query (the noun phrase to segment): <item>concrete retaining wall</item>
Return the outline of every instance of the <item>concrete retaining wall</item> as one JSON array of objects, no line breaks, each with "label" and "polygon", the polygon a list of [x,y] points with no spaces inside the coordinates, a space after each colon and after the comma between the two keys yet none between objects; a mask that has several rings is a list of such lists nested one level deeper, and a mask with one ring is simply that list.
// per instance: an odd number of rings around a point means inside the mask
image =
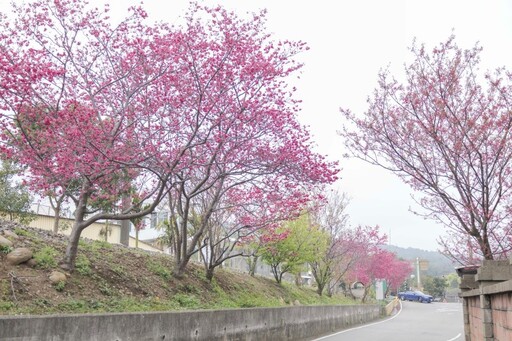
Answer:
[{"label": "concrete retaining wall", "polygon": [[0,317],[0,340],[7,341],[72,340],[107,341],[179,340],[306,340],[355,325],[372,321],[381,316],[381,307],[377,305],[355,305],[353,306],[306,306],[275,308],[266,308],[172,312],[68,315],[9,317]]},{"label": "concrete retaining wall", "polygon": [[399,300],[400,299],[396,298],[389,303],[385,306],[385,314],[388,316],[392,314],[395,309],[396,309],[399,304]]}]

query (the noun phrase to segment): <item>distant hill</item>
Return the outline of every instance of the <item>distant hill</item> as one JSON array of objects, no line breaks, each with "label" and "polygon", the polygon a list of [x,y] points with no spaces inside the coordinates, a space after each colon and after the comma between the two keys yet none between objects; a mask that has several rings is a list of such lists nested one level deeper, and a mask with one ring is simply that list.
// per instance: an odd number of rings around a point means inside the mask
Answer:
[{"label": "distant hill", "polygon": [[420,249],[414,248],[404,248],[392,245],[384,245],[382,248],[389,251],[394,253],[400,258],[406,260],[415,261],[417,257],[422,260],[426,260],[429,262],[429,266],[428,270],[421,272],[428,275],[433,276],[441,276],[449,274],[455,272],[455,266],[450,260],[440,253],[435,251],[428,251]]}]

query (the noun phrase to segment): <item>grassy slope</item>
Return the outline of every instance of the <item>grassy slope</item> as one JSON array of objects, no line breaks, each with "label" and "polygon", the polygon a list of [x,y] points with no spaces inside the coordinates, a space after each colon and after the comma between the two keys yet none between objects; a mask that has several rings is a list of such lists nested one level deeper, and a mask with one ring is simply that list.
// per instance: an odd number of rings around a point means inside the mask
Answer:
[{"label": "grassy slope", "polygon": [[21,226],[13,226],[0,221],[0,230],[11,229],[21,237],[15,241],[14,247],[27,247],[33,250],[36,264],[32,266],[25,264],[14,266],[8,265],[5,260],[7,249],[0,249],[0,315],[109,312],[182,310],[183,309],[211,309],[280,306],[299,304],[304,305],[327,304],[354,304],[355,302],[340,296],[331,298],[318,296],[312,288],[299,288],[292,284],[279,285],[270,279],[259,277],[252,277],[220,268],[210,284],[203,275],[203,270],[198,264],[191,264],[185,277],[179,280],[171,276],[172,258],[166,255],[155,254],[97,241],[82,240],[80,244],[75,272],[69,275],[66,283],[51,284],[48,277],[53,270],[60,270],[57,263],[63,256],[67,240],[62,236],[54,236],[46,232]]}]

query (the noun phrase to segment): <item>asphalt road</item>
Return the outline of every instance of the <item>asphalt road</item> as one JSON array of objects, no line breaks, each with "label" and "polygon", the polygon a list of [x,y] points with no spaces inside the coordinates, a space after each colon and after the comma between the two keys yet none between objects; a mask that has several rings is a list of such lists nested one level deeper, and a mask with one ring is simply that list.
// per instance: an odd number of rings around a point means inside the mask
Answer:
[{"label": "asphalt road", "polygon": [[331,335],[316,339],[319,341],[339,341],[343,340],[358,341],[455,341],[464,341],[462,303],[441,303],[435,302],[431,304],[405,301],[407,302],[402,302],[402,309],[397,313],[390,317],[376,322],[347,329]]}]

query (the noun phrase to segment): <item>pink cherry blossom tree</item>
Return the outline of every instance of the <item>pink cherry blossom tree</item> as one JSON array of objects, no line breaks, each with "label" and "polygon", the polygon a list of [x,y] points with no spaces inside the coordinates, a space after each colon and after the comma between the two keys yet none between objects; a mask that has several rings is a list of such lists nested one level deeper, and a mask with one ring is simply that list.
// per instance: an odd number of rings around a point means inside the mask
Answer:
[{"label": "pink cherry blossom tree", "polygon": [[[73,270],[80,233],[95,221],[102,219],[133,219],[151,212],[165,194],[170,176],[175,170],[183,166],[182,158],[194,139],[194,133],[180,131],[181,122],[175,113],[181,106],[180,98],[175,94],[180,72],[173,61],[180,56],[179,45],[180,36],[164,25],[148,26],[145,22],[146,13],[139,7],[131,8],[128,17],[116,26],[108,18],[108,5],[102,11],[88,7],[86,2],[78,0],[46,1],[36,0],[20,5],[13,4],[15,19],[2,17],[0,28],[0,110],[1,139],[0,152],[7,158],[15,156],[19,163],[27,166],[26,180],[35,190],[45,193],[49,190],[72,197],[76,207],[74,222],[62,267]],[[137,204],[120,207],[120,198],[128,196],[134,186],[143,194]],[[147,208],[141,210],[142,205],[149,202]]]},{"label": "pink cherry blossom tree", "polygon": [[[219,265],[238,241],[235,235],[244,238],[249,234],[276,221],[289,218],[305,206],[315,188],[335,181],[337,170],[335,165],[314,152],[308,131],[298,123],[299,101],[294,98],[294,90],[287,81],[302,65],[293,58],[306,49],[303,42],[273,41],[265,29],[265,11],[253,14],[247,20],[221,8],[207,8],[194,4],[186,16],[186,23],[180,28],[181,36],[180,58],[177,62],[183,72],[179,87],[179,95],[183,102],[182,130],[195,132],[195,142],[185,154],[190,167],[182,169],[171,177],[172,188],[168,195],[171,214],[176,265],[174,271],[178,277],[182,274],[192,255],[203,249],[207,258],[207,275],[211,276],[215,267]],[[219,226],[220,221],[227,222]]]},{"label": "pink cherry blossom tree", "polygon": [[356,281],[359,281],[366,285],[371,277],[370,270],[367,265],[373,255],[379,252],[382,245],[386,243],[387,239],[387,235],[380,233],[380,226],[365,226],[359,225],[355,227],[346,229],[337,237],[333,248],[333,252],[336,262],[332,270],[332,276],[328,284],[327,290],[328,295],[332,295],[341,282],[345,283],[347,293],[352,297],[351,284]]},{"label": "pink cherry blossom tree", "polygon": [[418,202],[424,210],[421,214],[443,224],[448,230],[448,238],[441,241],[444,253],[463,264],[473,264],[483,259],[503,259],[509,255],[512,247],[511,233],[512,223],[510,214],[512,145],[510,135],[512,130],[511,101],[511,75],[502,67],[483,75],[478,71],[480,47],[464,50],[456,46],[455,39],[452,35],[448,40],[428,52],[425,47],[414,44],[411,49],[415,60],[405,67],[405,76],[403,82],[393,78],[387,70],[380,73],[378,86],[373,95],[368,101],[368,110],[362,115],[353,114],[348,110],[341,110],[347,122],[341,134],[351,154],[374,165],[378,165],[395,173],[421,195]]},{"label": "pink cherry blossom tree", "polygon": [[413,272],[413,268],[410,262],[405,260],[399,259],[394,253],[387,252],[389,261],[388,262],[386,272],[383,277],[387,283],[387,289],[386,296],[390,291],[394,292],[398,292],[400,287],[409,277]]},{"label": "pink cherry blossom tree", "polygon": [[358,281],[364,284],[365,288],[364,294],[362,298],[362,302],[367,301],[369,290],[373,284],[378,279],[385,280],[388,284],[388,289],[393,288],[397,289],[408,277],[411,273],[412,269],[409,262],[399,260],[394,253],[378,248],[367,253],[366,257],[359,258],[353,267],[349,270],[348,277],[353,281]]}]

